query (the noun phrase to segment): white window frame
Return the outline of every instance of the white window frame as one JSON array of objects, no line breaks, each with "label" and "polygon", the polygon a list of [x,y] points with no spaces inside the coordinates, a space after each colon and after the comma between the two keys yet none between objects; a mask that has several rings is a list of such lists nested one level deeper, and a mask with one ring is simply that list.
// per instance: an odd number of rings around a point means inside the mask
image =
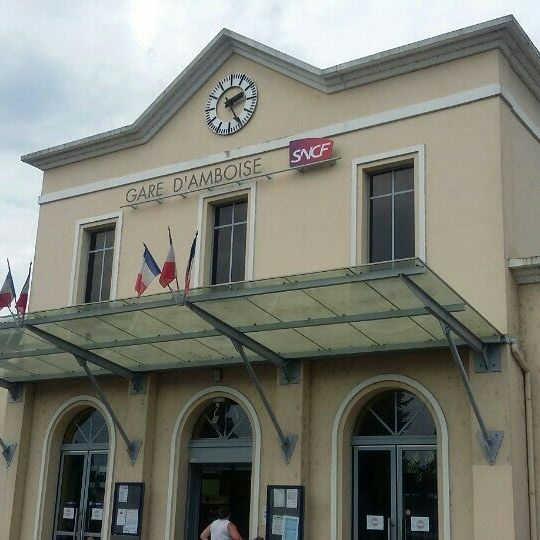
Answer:
[{"label": "white window frame", "polygon": [[371,172],[379,167],[393,168],[412,160],[414,166],[415,234],[415,256],[426,262],[426,220],[425,197],[425,145],[422,144],[405,148],[392,150],[383,153],[359,157],[352,161],[351,210],[350,233],[350,265],[355,266],[362,264],[369,264],[368,244],[369,240],[369,205],[368,186]]},{"label": "white window frame", "polygon": [[247,212],[247,223],[245,271],[244,281],[252,280],[254,275],[255,224],[256,220],[256,199],[257,183],[253,183],[233,187],[226,186],[222,189],[203,193],[199,195],[198,210],[198,222],[199,240],[196,246],[193,277],[193,288],[211,284],[211,275],[213,232],[213,215],[210,210],[217,206],[243,194],[247,196],[248,207]]},{"label": "white window frame", "polygon": [[122,211],[106,214],[82,219],[77,221],[75,225],[69,295],[68,305],[84,304],[84,298],[82,291],[86,284],[86,267],[87,261],[84,238],[90,229],[114,224],[115,228],[115,234],[111,280],[110,299],[115,301],[117,294],[117,287],[119,267],[119,259],[122,230]]}]

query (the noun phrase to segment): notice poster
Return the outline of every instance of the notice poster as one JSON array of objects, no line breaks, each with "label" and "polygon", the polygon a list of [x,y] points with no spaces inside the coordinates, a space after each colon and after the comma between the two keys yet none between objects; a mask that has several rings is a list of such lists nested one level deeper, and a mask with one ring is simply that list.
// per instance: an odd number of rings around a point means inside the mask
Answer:
[{"label": "notice poster", "polygon": [[282,540],[298,540],[299,526],[299,517],[295,516],[291,516],[287,515],[288,516],[284,516],[283,527]]},{"label": "notice poster", "polygon": [[411,532],[429,532],[430,530],[429,517],[415,517],[411,516]]},{"label": "notice poster", "polygon": [[286,492],[286,506],[287,508],[296,509],[298,506],[298,490],[296,489],[287,489]]},{"label": "notice poster", "polygon": [[124,485],[120,485],[118,489],[118,502],[122,503],[126,503],[128,501],[129,487],[130,486]]},{"label": "notice poster", "polygon": [[116,525],[119,526],[124,526],[126,522],[126,511],[128,510],[120,508],[122,509],[118,509],[116,520]]},{"label": "notice poster", "polygon": [[102,521],[103,519],[103,509],[101,508],[97,508],[93,507],[91,513],[91,518],[89,519],[96,521]]},{"label": "notice poster", "polygon": [[272,535],[277,535],[282,536],[283,532],[283,523],[284,517],[281,515],[274,515],[272,521]]},{"label": "notice poster", "polygon": [[68,520],[74,519],[75,515],[75,508],[71,507],[64,507],[63,510],[63,516],[62,514],[63,519],[70,519]]},{"label": "notice poster", "polygon": [[285,507],[285,490],[283,489],[277,489],[275,490],[274,491],[274,507],[279,508]]},{"label": "notice poster", "polygon": [[126,513],[125,524],[123,530],[124,534],[137,534],[138,526],[138,510],[134,509],[127,509]]},{"label": "notice poster", "polygon": [[384,530],[384,516],[372,515],[367,515],[366,520],[366,529],[369,530]]}]

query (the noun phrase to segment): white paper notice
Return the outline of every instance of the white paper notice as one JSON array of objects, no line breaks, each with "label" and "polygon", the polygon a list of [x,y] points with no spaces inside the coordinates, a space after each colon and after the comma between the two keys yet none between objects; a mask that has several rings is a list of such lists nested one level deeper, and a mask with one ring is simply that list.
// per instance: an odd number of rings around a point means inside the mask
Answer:
[{"label": "white paper notice", "polygon": [[128,492],[129,486],[125,485],[121,485],[120,487],[119,485],[118,496],[118,502],[124,503],[127,502],[128,498]]},{"label": "white paper notice", "polygon": [[63,510],[63,519],[74,519],[75,515],[75,508],[69,507],[64,507]]},{"label": "white paper notice", "polygon": [[91,520],[95,520],[102,521],[103,517],[103,509],[101,508],[92,508],[91,516]]},{"label": "white paper notice", "polygon": [[123,530],[123,534],[136,534],[138,527],[138,509],[127,509],[126,513],[126,517],[125,524]]},{"label": "white paper notice", "polygon": [[367,530],[384,530],[384,516],[372,515],[367,515],[367,521],[366,526]]},{"label": "white paper notice", "polygon": [[289,508],[297,508],[298,506],[298,490],[296,489],[287,489],[286,492],[286,507]]},{"label": "white paper notice", "polygon": [[430,532],[429,517],[411,517],[411,532]]},{"label": "white paper notice", "polygon": [[274,507],[279,508],[285,507],[285,490],[283,489],[274,489]]},{"label": "white paper notice", "polygon": [[283,532],[283,516],[273,516],[272,527],[272,535],[279,535],[281,536]]},{"label": "white paper notice", "polygon": [[126,522],[126,509],[118,509],[117,513],[116,524],[118,526],[124,526]]}]

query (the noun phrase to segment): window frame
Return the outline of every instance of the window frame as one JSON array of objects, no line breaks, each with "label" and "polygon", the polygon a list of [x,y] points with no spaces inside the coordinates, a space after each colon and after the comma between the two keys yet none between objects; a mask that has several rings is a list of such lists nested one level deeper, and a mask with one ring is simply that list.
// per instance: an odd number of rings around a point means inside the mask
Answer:
[{"label": "window frame", "polygon": [[192,287],[211,286],[212,278],[213,242],[214,226],[214,207],[243,199],[247,201],[247,217],[245,263],[244,281],[252,280],[254,272],[254,247],[256,212],[256,183],[233,187],[227,186],[221,190],[203,193],[199,195],[198,216],[198,227],[200,242],[197,242],[195,255]]},{"label": "window frame", "polygon": [[115,300],[117,295],[117,288],[119,265],[119,261],[122,227],[122,212],[118,212],[109,214],[87,218],[77,221],[75,227],[70,285],[68,305],[74,305],[85,304],[86,285],[88,265],[90,238],[91,233],[96,231],[114,226],[114,242],[112,268],[111,273],[110,296],[109,300]]},{"label": "window frame", "polygon": [[371,175],[386,170],[412,165],[414,181],[414,209],[415,243],[414,256],[426,262],[426,221],[425,198],[425,145],[417,145],[411,147],[393,150],[379,154],[360,157],[352,161],[351,217],[350,256],[350,262],[351,266],[370,264],[370,201],[369,192]]}]

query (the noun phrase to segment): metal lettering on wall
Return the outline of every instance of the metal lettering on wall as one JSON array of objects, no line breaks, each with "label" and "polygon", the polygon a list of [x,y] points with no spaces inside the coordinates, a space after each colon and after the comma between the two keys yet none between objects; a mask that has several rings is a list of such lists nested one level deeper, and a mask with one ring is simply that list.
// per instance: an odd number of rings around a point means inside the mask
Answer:
[{"label": "metal lettering on wall", "polygon": [[234,183],[254,176],[262,174],[261,157],[238,161],[217,166],[164,177],[158,181],[143,184],[139,187],[132,187],[125,192],[125,201],[129,206],[177,195],[186,195],[192,192]]}]

